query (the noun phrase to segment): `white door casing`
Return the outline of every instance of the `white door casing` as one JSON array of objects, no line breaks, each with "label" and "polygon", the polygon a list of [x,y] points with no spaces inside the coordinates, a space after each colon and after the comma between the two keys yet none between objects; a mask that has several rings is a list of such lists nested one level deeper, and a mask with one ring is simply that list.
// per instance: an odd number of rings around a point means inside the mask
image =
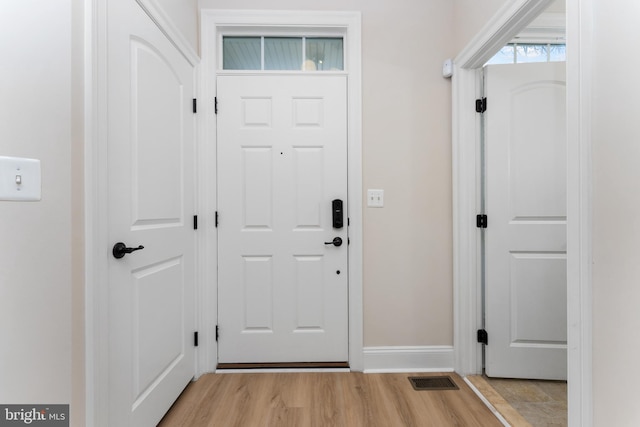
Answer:
[{"label": "white door casing", "polygon": [[135,1],[108,3],[108,119],[107,123],[108,177],[108,238],[110,247],[119,241],[133,248],[143,244],[143,248],[116,260],[109,252],[108,274],[109,300],[109,426],[155,426],[194,375],[195,363],[193,336],[195,329],[194,231],[191,224],[194,207],[195,160],[194,117],[191,106],[194,90],[194,68]]},{"label": "white door casing", "polygon": [[[456,371],[464,375],[482,373],[481,345],[476,342],[476,331],[480,324],[479,232],[473,220],[478,212],[479,118],[473,107],[480,94],[476,76],[479,69],[503,46],[516,35],[553,0],[515,0],[505,4],[455,58],[452,85],[453,126],[452,131],[453,140],[454,226],[454,346]],[[587,427],[593,425],[592,342],[591,203],[591,130],[590,115],[592,100],[590,95],[592,79],[589,64],[592,56],[593,4],[592,0],[567,0],[567,73],[568,233],[568,399],[569,425]]]},{"label": "white door casing", "polygon": [[[357,12],[254,10],[229,10],[201,9],[201,20],[202,76],[200,83],[202,99],[213,100],[216,95],[216,76],[221,73],[221,39],[223,35],[238,28],[250,29],[253,33],[278,35],[281,28],[286,27],[300,35],[312,31],[316,35],[345,35],[345,70],[348,82],[348,163],[350,234],[349,257],[349,362],[351,370],[360,371],[364,370],[363,339],[363,324],[362,215],[362,125],[361,26],[361,14]],[[202,121],[199,155],[201,171],[207,178],[200,181],[199,190],[202,207],[211,212],[217,210],[216,184],[217,178],[212,165],[216,164],[212,141],[216,140],[216,122],[213,103],[208,101],[198,104],[199,112],[207,119]],[[217,263],[210,261],[217,258],[217,229],[215,231],[207,234],[203,247],[208,255],[203,263],[201,272],[204,282],[212,285],[203,287],[200,302],[203,328],[215,324],[218,317],[217,289]],[[200,346],[202,370],[214,370],[217,362],[218,345],[215,340],[203,340],[204,346]]]},{"label": "white door casing", "polygon": [[[252,10],[229,10],[201,9],[201,33],[202,69],[200,84],[202,102],[198,106],[198,115],[206,119],[201,121],[199,149],[200,180],[199,191],[202,210],[209,212],[217,210],[217,177],[215,172],[216,156],[215,152],[216,128],[213,99],[216,95],[216,78],[221,72],[221,37],[229,31],[235,34],[238,28],[250,29],[253,34],[278,35],[284,26],[300,35],[312,31],[315,35],[345,36],[345,71],[348,82],[348,176],[349,188],[348,201],[350,222],[349,269],[349,364],[351,370],[360,371],[364,369],[363,341],[362,198],[362,135],[361,16],[360,12]],[[217,260],[217,229],[212,228],[200,246],[203,250],[200,272],[204,284],[201,291],[199,301],[202,328],[206,329],[217,322],[217,263],[210,260]],[[215,370],[217,361],[217,342],[213,339],[207,339],[205,334],[199,348],[200,358],[200,372]]]},{"label": "white door casing", "polygon": [[[348,318],[347,131],[346,76],[290,75],[222,76],[217,77],[218,111],[218,208],[220,215],[218,234],[218,322],[220,329],[218,359],[220,363],[327,362],[348,361]],[[332,202],[335,198],[343,201],[343,228],[334,228],[332,222]],[[342,238],[343,245],[324,244],[335,238]]]},{"label": "white door casing", "polygon": [[567,369],[566,206],[566,68],[564,63],[538,63],[530,64],[485,66],[485,88],[489,106],[485,113],[486,187],[486,203],[489,225],[485,232],[486,270],[486,328],[489,335],[485,364],[487,375],[497,377],[551,379],[566,379]]}]

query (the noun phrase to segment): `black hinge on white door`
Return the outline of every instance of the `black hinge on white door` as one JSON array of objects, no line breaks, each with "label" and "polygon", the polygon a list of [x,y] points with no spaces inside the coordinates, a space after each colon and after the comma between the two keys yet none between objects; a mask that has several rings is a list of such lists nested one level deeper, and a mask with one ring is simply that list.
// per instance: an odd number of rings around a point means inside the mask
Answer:
[{"label": "black hinge on white door", "polygon": [[484,97],[475,101],[475,108],[477,113],[484,113],[487,109],[487,99],[488,98]]},{"label": "black hinge on white door", "polygon": [[217,343],[219,339],[219,327],[220,326],[216,325],[215,330],[215,337]]},{"label": "black hinge on white door", "polygon": [[199,216],[195,215],[193,217],[193,229],[196,230],[198,229],[198,217]]},{"label": "black hinge on white door", "polygon": [[219,215],[217,210],[215,213],[215,227],[218,228],[219,222]]},{"label": "black hinge on white door", "polygon": [[196,330],[194,333],[194,347],[198,347],[198,333]]},{"label": "black hinge on white door", "polygon": [[477,332],[477,342],[483,344],[487,345],[488,343],[488,334],[486,330],[484,329],[479,329]]},{"label": "black hinge on white door", "polygon": [[217,97],[214,97],[214,109],[216,116],[218,113],[218,102]]},{"label": "black hinge on white door", "polygon": [[476,224],[477,228],[487,228],[488,224],[488,216],[484,214],[478,214],[476,218]]},{"label": "black hinge on white door", "polygon": [[194,98],[192,102],[192,109],[193,113],[197,113],[197,100]]}]

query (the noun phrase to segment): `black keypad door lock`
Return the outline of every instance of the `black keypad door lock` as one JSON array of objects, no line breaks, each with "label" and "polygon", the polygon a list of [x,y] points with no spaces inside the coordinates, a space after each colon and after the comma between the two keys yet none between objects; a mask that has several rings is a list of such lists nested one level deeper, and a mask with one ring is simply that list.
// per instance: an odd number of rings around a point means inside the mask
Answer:
[{"label": "black keypad door lock", "polygon": [[343,227],[343,203],[341,199],[336,199],[332,201],[332,222],[333,228],[339,229]]}]

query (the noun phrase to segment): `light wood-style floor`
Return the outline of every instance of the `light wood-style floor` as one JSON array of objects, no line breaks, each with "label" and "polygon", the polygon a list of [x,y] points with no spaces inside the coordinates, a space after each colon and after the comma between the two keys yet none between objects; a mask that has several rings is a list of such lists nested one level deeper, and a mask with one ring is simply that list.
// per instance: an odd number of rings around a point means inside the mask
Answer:
[{"label": "light wood-style floor", "polygon": [[[188,386],[169,412],[160,423],[159,427],[214,427],[242,427],[265,426],[280,427],[333,426],[356,427],[432,426],[436,427],[457,426],[471,427],[478,426],[496,427],[503,426],[460,377],[453,373],[441,374],[373,374],[351,373],[242,373],[238,374],[207,374]],[[449,375],[460,389],[439,391],[415,391],[408,380],[408,376],[424,376],[428,375]]]}]

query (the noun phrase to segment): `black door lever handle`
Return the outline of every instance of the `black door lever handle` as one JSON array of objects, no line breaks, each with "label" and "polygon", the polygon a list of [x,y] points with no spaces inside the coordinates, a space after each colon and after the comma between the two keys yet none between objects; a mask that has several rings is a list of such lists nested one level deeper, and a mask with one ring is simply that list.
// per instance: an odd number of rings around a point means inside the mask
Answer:
[{"label": "black door lever handle", "polygon": [[127,247],[124,243],[120,242],[119,242],[114,245],[112,252],[113,256],[117,259],[123,258],[125,255],[133,252],[139,250],[144,249],[144,246],[141,245],[136,248]]},{"label": "black door lever handle", "polygon": [[331,245],[331,244],[337,247],[341,246],[343,242],[341,238],[340,237],[336,237],[330,242],[324,242],[325,245]]}]

